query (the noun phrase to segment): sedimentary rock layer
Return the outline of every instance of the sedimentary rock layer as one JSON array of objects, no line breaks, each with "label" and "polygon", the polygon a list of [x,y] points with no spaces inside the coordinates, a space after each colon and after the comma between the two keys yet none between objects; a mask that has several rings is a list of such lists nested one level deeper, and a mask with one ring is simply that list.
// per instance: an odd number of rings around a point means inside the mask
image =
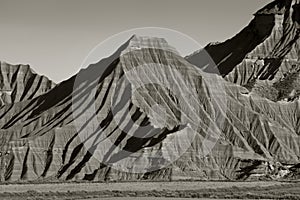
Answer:
[{"label": "sedimentary rock layer", "polygon": [[70,180],[167,180],[194,179],[207,180],[246,179],[254,174],[281,177],[278,173],[279,165],[296,166],[299,162],[299,102],[275,102],[251,93],[245,88],[226,81],[220,76],[204,72],[181,57],[173,47],[169,46],[164,39],[134,36],[111,56],[96,63],[81,71],[75,76],[65,81],[46,93],[36,98],[1,107],[0,128],[0,175],[1,181],[34,180],[47,180],[51,179]]},{"label": "sedimentary rock layer", "polygon": [[29,65],[11,65],[4,62],[0,62],[0,106],[30,99],[32,99],[48,91],[56,85],[45,76],[41,76],[33,72]]},{"label": "sedimentary rock layer", "polygon": [[[299,97],[299,87],[288,87],[288,91],[279,86],[286,85],[292,86],[295,81],[294,77],[299,75],[298,71],[299,65],[299,49],[300,42],[299,35],[300,9],[298,0],[277,0],[258,11],[250,24],[234,37],[222,43],[207,45],[205,49],[188,56],[186,60],[200,67],[206,66],[205,62],[200,58],[207,51],[214,61],[220,73],[226,80],[246,87],[251,90],[254,89],[254,92],[259,90],[258,94],[263,95],[271,100],[276,101],[290,98],[290,93],[294,93],[293,97]],[[210,66],[212,69],[214,66]]]}]

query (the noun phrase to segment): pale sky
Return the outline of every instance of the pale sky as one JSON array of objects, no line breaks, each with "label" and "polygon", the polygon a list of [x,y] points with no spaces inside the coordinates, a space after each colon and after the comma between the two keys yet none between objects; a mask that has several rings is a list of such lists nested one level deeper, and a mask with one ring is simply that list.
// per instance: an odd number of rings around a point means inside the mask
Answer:
[{"label": "pale sky", "polygon": [[[110,36],[129,29],[143,27],[160,27],[172,29],[186,34],[194,39],[203,46],[210,42],[223,41],[233,36],[248,24],[257,10],[268,4],[272,0],[0,0],[0,60],[13,64],[29,64],[37,73],[45,75],[57,83],[70,77],[78,72],[83,61],[92,49]],[[177,49],[184,48],[178,44]]]}]

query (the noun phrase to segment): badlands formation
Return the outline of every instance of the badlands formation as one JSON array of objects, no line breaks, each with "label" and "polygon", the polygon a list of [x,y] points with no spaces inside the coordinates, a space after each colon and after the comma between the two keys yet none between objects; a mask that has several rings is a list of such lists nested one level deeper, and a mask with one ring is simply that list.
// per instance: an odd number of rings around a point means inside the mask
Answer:
[{"label": "badlands formation", "polygon": [[298,179],[300,174],[300,144],[299,73],[299,37],[300,9],[298,0],[279,0],[270,4],[256,13],[254,18],[248,26],[233,38],[222,43],[208,45],[205,49],[184,58],[163,39],[135,35],[126,42],[111,56],[91,65],[66,81],[56,85],[44,77],[34,74],[28,66],[10,66],[1,62],[0,75],[1,106],[0,111],[0,182],[37,180],[46,182],[56,180],[124,181],[149,180],[243,180]]}]

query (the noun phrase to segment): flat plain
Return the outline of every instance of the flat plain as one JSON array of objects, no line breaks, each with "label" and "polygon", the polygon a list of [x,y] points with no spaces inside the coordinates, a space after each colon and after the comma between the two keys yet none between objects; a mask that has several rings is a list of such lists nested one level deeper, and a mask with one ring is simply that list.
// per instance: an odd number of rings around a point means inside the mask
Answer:
[{"label": "flat plain", "polygon": [[283,182],[271,181],[269,182],[138,182],[104,183],[95,183],[91,182],[87,183],[78,183],[74,182],[66,183],[49,183],[45,184],[41,183],[37,184],[30,183],[20,184],[8,184],[0,185],[0,199],[16,200],[23,199],[32,199],[36,200],[43,199],[58,199],[62,200],[73,199],[91,199],[93,200],[101,198],[126,200],[127,199],[139,199],[143,197],[145,200],[174,198],[179,199],[189,198],[200,199],[300,199],[300,182]]}]

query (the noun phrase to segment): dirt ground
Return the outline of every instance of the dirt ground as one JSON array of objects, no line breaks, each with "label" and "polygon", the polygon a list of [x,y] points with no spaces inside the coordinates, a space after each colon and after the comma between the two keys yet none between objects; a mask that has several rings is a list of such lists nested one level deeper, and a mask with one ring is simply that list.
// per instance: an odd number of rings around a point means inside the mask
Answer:
[{"label": "dirt ground", "polygon": [[65,200],[76,199],[93,200],[101,198],[108,198],[107,200],[115,199],[126,200],[134,198],[139,199],[142,197],[148,197],[144,200],[150,200],[159,198],[161,199],[174,198],[217,199],[300,199],[300,182],[132,182],[130,183],[68,183],[26,184],[8,184],[0,185],[0,199],[10,200],[29,199],[39,200],[46,199],[56,199]]}]

